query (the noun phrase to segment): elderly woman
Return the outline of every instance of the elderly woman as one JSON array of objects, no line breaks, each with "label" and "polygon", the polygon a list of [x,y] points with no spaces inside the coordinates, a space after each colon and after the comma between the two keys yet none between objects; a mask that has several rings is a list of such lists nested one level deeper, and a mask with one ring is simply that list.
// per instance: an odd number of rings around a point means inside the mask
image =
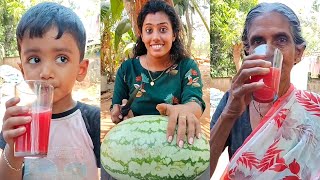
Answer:
[{"label": "elderly woman", "polygon": [[[245,49],[246,56],[240,70],[233,79],[231,88],[224,96],[220,102],[212,118],[210,143],[211,149],[211,175],[214,171],[219,157],[226,146],[228,146],[230,161],[222,179],[319,179],[320,169],[320,96],[310,92],[295,89],[290,80],[290,73],[293,66],[300,61],[306,46],[305,41],[301,35],[301,29],[299,20],[294,12],[284,4],[278,3],[263,3],[258,5],[249,12],[246,19],[242,39]],[[267,75],[270,71],[271,63],[265,60],[267,56],[253,53],[254,48],[262,44],[266,44],[270,47],[279,49],[283,55],[283,61],[278,96],[272,103],[260,103],[252,99],[252,93],[264,87],[264,82],[251,82],[250,77],[258,75]]]}]

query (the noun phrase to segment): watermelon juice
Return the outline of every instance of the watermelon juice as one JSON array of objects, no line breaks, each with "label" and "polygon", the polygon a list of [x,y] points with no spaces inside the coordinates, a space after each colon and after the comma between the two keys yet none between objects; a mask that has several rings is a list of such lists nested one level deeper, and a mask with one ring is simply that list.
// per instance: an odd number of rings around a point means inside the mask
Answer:
[{"label": "watermelon juice", "polygon": [[26,114],[23,115],[26,116],[30,116],[32,117],[32,121],[24,126],[26,127],[26,132],[22,135],[16,138],[14,146],[14,155],[17,156],[45,156],[47,155],[48,147],[49,136],[51,117],[52,113],[51,109],[49,109],[45,110],[41,107],[39,111]]},{"label": "watermelon juice", "polygon": [[251,82],[257,82],[263,80],[263,81],[265,85],[264,87],[253,92],[253,99],[258,102],[263,103],[268,103],[272,102],[277,99],[277,98],[279,87],[281,72],[280,68],[271,67],[269,73],[265,75],[260,75],[252,76],[251,78]]}]

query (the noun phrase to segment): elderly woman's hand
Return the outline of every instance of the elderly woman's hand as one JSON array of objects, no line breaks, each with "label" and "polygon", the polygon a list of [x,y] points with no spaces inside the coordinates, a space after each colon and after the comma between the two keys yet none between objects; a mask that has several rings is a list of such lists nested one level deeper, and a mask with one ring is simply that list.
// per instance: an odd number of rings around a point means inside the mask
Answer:
[{"label": "elderly woman's hand", "polygon": [[133,112],[130,110],[127,116],[123,117],[122,118],[121,112],[121,108],[126,105],[127,101],[127,99],[123,99],[122,101],[122,105],[116,104],[114,104],[112,109],[111,112],[111,116],[112,122],[116,124],[122,121],[122,120],[126,120],[126,119],[134,117]]},{"label": "elderly woman's hand", "polygon": [[239,117],[244,111],[246,107],[251,101],[251,96],[252,92],[264,86],[264,82],[250,82],[250,76],[260,75],[264,75],[270,72],[271,63],[262,59],[264,59],[266,55],[257,55],[253,54],[244,58],[244,61],[240,69],[233,79],[232,82],[231,88],[229,91],[230,95],[226,106],[223,113],[226,117]]},{"label": "elderly woman's hand", "polygon": [[177,145],[181,148],[182,148],[187,134],[187,140],[189,144],[193,144],[194,140],[195,137],[200,138],[201,136],[201,127],[200,122],[196,116],[195,114],[199,114],[194,112],[195,109],[199,109],[197,107],[198,105],[201,112],[201,110],[200,106],[197,103],[193,102],[189,102],[191,103],[175,105],[167,104],[161,104],[157,105],[157,109],[160,113],[162,115],[167,115],[169,118],[167,129],[167,138],[168,142],[172,142],[174,136],[175,128],[176,130],[176,125],[178,125],[177,135],[176,139]]}]

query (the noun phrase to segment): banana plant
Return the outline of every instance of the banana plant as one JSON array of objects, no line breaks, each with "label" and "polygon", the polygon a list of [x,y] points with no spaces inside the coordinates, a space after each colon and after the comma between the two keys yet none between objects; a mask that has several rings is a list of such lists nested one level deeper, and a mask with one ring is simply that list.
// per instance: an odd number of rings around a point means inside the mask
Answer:
[{"label": "banana plant", "polygon": [[123,60],[124,60],[130,56],[132,48],[135,40],[135,36],[133,34],[130,21],[124,12],[124,4],[122,0],[113,0],[109,1],[103,1],[101,4],[101,36],[101,73],[106,76],[107,74],[108,82],[113,82],[114,80],[116,70]]}]

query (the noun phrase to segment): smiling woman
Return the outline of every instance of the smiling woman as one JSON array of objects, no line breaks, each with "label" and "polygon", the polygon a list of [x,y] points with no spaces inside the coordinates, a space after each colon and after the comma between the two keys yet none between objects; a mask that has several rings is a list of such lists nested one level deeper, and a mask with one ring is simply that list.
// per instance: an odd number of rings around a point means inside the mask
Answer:
[{"label": "smiling woman", "polygon": [[[161,114],[169,116],[169,121],[167,137],[168,141],[172,141],[173,136],[173,132],[177,123],[183,123],[178,130],[180,133],[177,138],[178,145],[182,147],[184,143],[184,134],[188,133],[188,142],[192,145],[194,136],[199,136],[200,130],[200,124],[198,119],[206,106],[202,99],[202,84],[199,70],[195,62],[190,59],[181,41],[181,26],[178,16],[172,7],[163,1],[159,0],[152,0],[146,4],[140,13],[138,19],[138,26],[140,33],[134,52],[134,57],[125,61],[118,70],[115,84],[115,88],[112,103],[112,119],[114,123],[118,123],[123,119],[134,116],[154,114]],[[125,105],[129,96],[136,88],[140,88],[134,101],[131,106],[131,110],[128,115],[120,114],[121,104]],[[188,129],[185,128],[188,124]]]},{"label": "smiling woman", "polygon": [[[169,52],[172,46],[172,42],[176,41],[175,40],[175,35],[173,32],[171,24],[169,19],[167,15],[163,12],[156,12],[155,14],[151,14],[147,15],[145,19],[143,24],[141,37],[143,42],[144,43],[147,50],[147,54],[148,54],[150,59],[160,58],[164,58],[160,65],[164,64],[164,68],[167,68],[165,64],[171,65],[170,64]],[[159,66],[160,67],[153,67],[153,71],[157,71],[158,69],[163,70],[163,67]],[[151,70],[150,67],[147,69]],[[146,64],[148,66],[147,61]]]},{"label": "smiling woman", "polygon": [[[202,85],[201,75],[198,67],[194,60],[190,59],[189,53],[185,49],[181,38],[182,34],[181,23],[177,14],[172,6],[161,0],[151,0],[145,4],[138,16],[137,23],[139,31],[139,36],[134,49],[134,56],[130,59],[126,60],[120,67],[117,72],[111,109],[111,118],[114,123],[118,123],[125,119],[135,116],[148,115],[165,115],[169,117],[167,126],[166,139],[170,144],[175,137],[176,145],[183,149],[187,143],[192,145],[196,138],[200,138],[201,134],[201,128],[199,119],[205,108],[205,104],[202,98]],[[122,112],[122,108],[137,88],[139,89],[133,100],[128,114]],[[177,125],[178,127],[177,136],[173,137]]]}]

